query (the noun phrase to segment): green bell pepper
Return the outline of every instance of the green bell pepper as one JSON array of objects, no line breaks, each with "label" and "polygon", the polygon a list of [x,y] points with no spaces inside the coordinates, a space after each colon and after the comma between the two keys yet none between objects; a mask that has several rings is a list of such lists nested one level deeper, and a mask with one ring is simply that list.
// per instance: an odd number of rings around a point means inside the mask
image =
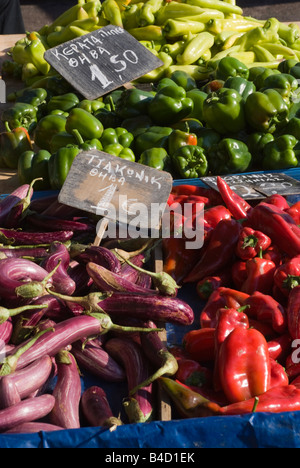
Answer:
[{"label": "green bell pepper", "polygon": [[74,93],[67,93],[65,94],[51,97],[47,105],[47,110],[49,114],[52,111],[57,109],[68,112],[73,108],[77,106],[80,102],[78,96]]},{"label": "green bell pepper", "polygon": [[135,162],[135,156],[134,152],[130,148],[124,147],[120,144],[116,143],[107,145],[103,150],[105,151],[105,152],[110,154],[132,162]]},{"label": "green bell pepper", "polygon": [[40,149],[44,149],[51,152],[51,146],[50,144],[52,139],[55,134],[66,131],[66,124],[67,118],[61,115],[52,115],[50,114],[40,119],[35,129],[34,136],[34,140],[36,144]]},{"label": "green bell pepper", "polygon": [[136,138],[134,144],[134,150],[136,155],[139,156],[146,150],[148,149],[160,147],[167,149],[168,141],[169,137],[173,131],[173,129],[169,127],[152,126],[147,128],[145,132],[139,134]]},{"label": "green bell pepper", "polygon": [[50,184],[48,166],[48,162],[52,154],[45,150],[41,150],[36,153],[33,151],[27,151],[21,154],[20,158],[19,158],[17,171],[19,183],[22,184],[30,184],[33,180],[38,179],[43,179],[41,180],[36,180],[35,185],[35,189],[39,191],[50,189]]},{"label": "green bell pepper", "polygon": [[[279,63],[278,68],[278,69],[280,72],[281,73],[290,73],[291,68],[297,65],[298,61],[299,60],[293,59],[286,59]],[[300,70],[299,71],[300,73]]]},{"label": "green bell pepper", "polygon": [[72,108],[66,120],[66,131],[71,134],[74,130],[78,130],[78,131],[84,140],[94,139],[92,138],[100,139],[102,135],[103,131],[103,126],[101,122],[93,115],[83,109],[77,108]]},{"label": "green bell pepper", "polygon": [[164,125],[166,122],[171,125],[181,120],[189,115],[193,110],[194,105],[192,99],[186,97],[186,91],[181,86],[166,86],[160,90],[150,102],[148,106],[148,115],[156,125]]},{"label": "green bell pepper", "polygon": [[221,88],[214,93],[209,94],[203,104],[203,119],[209,127],[223,135],[237,133],[245,129],[246,124],[245,117],[244,106],[245,104],[240,94],[233,89]]},{"label": "green bell pepper", "polygon": [[300,62],[299,62],[295,64],[290,68],[289,73],[294,77],[297,79],[300,79]]},{"label": "green bell pepper", "polygon": [[92,115],[96,116],[94,117],[100,121],[104,129],[113,127],[117,127],[121,125],[122,119],[114,110],[109,110],[105,104],[105,107],[102,107]]},{"label": "green bell pepper", "polygon": [[29,104],[36,108],[45,103],[46,103],[47,96],[48,94],[46,90],[42,88],[30,89],[32,88],[24,88],[21,93],[16,93],[16,102],[21,102]]},{"label": "green bell pepper", "polygon": [[227,174],[241,173],[246,171],[249,167],[251,163],[251,155],[246,144],[242,141],[230,138],[225,138],[208,150],[207,155],[209,168],[212,174],[218,174],[222,175]]},{"label": "green bell pepper", "polygon": [[266,89],[275,89],[283,98],[289,105],[294,96],[294,92],[298,89],[298,82],[296,78],[289,74],[283,73],[278,74],[274,74],[267,77],[264,82],[264,88],[261,89],[262,93]]},{"label": "green bell pepper", "polygon": [[287,123],[287,118],[289,109],[288,106],[280,94],[275,89],[268,89],[263,92],[257,91],[249,95],[245,103],[245,113],[247,122],[250,127],[257,131],[262,132],[274,133],[277,128]]},{"label": "green bell pepper", "polygon": [[197,137],[195,134],[177,129],[175,129],[169,137],[168,142],[168,152],[172,155],[179,148],[186,145],[197,145]]},{"label": "green bell pepper", "polygon": [[92,114],[94,114],[98,111],[103,108],[105,108],[105,103],[99,100],[90,100],[84,99],[80,101],[76,107],[83,109],[88,112]]},{"label": "green bell pepper", "polygon": [[149,104],[152,100],[156,93],[151,91],[152,92],[145,91],[135,88],[127,90],[124,90],[116,105],[116,112],[119,117],[124,120],[128,118],[136,117],[140,115],[147,114],[147,109]]},{"label": "green bell pepper", "polygon": [[77,144],[77,140],[75,136],[65,131],[63,131],[53,135],[49,145],[50,147],[50,152],[53,153],[57,151],[62,147],[64,147],[68,145],[75,145]]},{"label": "green bell pepper", "polygon": [[151,120],[147,115],[142,115],[144,116],[135,117],[127,119],[126,119],[121,123],[121,127],[124,128],[136,138],[139,134],[143,133],[153,125],[152,121]]},{"label": "green bell pepper", "polygon": [[262,169],[267,170],[277,170],[290,168],[299,166],[299,161],[300,151],[296,151],[295,147],[299,141],[294,136],[286,134],[276,138],[265,146],[263,152]]},{"label": "green bell pepper", "polygon": [[36,126],[37,122],[37,109],[30,104],[21,102],[16,102],[13,106],[8,108],[3,111],[1,118],[2,122],[7,122],[10,128],[12,129],[20,127],[23,127],[27,129],[30,134]]},{"label": "green bell pepper", "polygon": [[287,123],[280,131],[276,133],[276,136],[286,135],[290,135],[294,136],[297,140],[300,140],[300,117],[292,117]]},{"label": "green bell pepper", "polygon": [[53,190],[60,190],[64,183],[74,160],[81,150],[77,146],[69,145],[68,146],[60,148],[57,152],[52,154],[48,164],[50,184]]},{"label": "green bell pepper", "polygon": [[230,77],[234,77],[239,76],[248,79],[249,77],[249,68],[243,63],[239,60],[234,57],[223,57],[218,63],[215,72],[215,78],[221,80],[226,81]]},{"label": "green bell pepper", "polygon": [[206,151],[208,150],[213,146],[219,143],[221,139],[222,138],[220,134],[214,130],[206,127],[203,127],[198,129],[196,133],[197,137],[197,145],[201,147]]},{"label": "green bell pepper", "polygon": [[274,140],[274,136],[270,133],[258,132],[254,132],[249,135],[247,139],[246,143],[250,152],[252,156],[252,167],[258,169],[262,169],[262,158],[264,147],[270,142]]},{"label": "green bell pepper", "polygon": [[0,167],[6,167],[12,169],[16,169],[18,165],[18,161],[21,154],[26,151],[32,150],[32,146],[31,139],[26,129],[22,127],[11,129],[7,123],[5,125],[6,131],[0,134]]},{"label": "green bell pepper", "polygon": [[[257,67],[257,72],[256,76],[252,76],[252,80],[256,87],[256,90],[259,91],[263,88],[265,87],[265,80],[270,76],[272,76],[276,74],[280,74],[279,70]],[[253,72],[252,68],[251,71]]]},{"label": "green bell pepper", "polygon": [[129,148],[134,140],[134,136],[124,128],[120,127],[116,127],[118,128],[108,128],[104,130],[100,142],[101,140],[101,142],[103,146],[105,152],[105,148],[109,145],[114,144],[119,144],[123,147],[125,148]]},{"label": "green bell pepper", "polygon": [[195,118],[199,120],[201,122],[203,119],[203,104],[208,95],[206,92],[202,91],[199,89],[193,89],[189,91],[187,91],[186,96],[191,99],[192,99],[194,105],[193,106],[193,111],[187,116],[190,118]]},{"label": "green bell pepper", "polygon": [[165,170],[167,166],[168,168],[169,162],[169,156],[167,152],[164,148],[151,148],[144,151],[137,162],[144,165],[155,168],[155,169],[160,170]]},{"label": "green bell pepper", "polygon": [[208,162],[202,147],[191,145],[187,145],[177,149],[177,151],[171,155],[171,159],[174,169],[178,174],[181,178],[185,179],[192,178],[197,178],[206,176],[208,172]]},{"label": "green bell pepper", "polygon": [[185,89],[186,92],[191,91],[189,90],[197,89],[197,85],[196,80],[187,73],[184,71],[178,70],[176,71],[175,71],[171,74],[170,79],[174,81],[177,85]]},{"label": "green bell pepper", "polygon": [[247,98],[250,94],[251,94],[256,91],[256,87],[254,83],[242,77],[229,77],[224,83],[224,88],[227,88],[236,90],[242,97],[245,102]]}]

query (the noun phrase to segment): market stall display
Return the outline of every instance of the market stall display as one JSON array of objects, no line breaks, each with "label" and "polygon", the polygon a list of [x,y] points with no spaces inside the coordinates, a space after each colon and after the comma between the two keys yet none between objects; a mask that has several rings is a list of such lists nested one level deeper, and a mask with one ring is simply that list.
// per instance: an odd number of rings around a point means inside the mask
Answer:
[{"label": "market stall display", "polygon": [[[300,403],[298,342],[300,233],[299,228],[299,202],[278,194],[246,201],[225,182],[223,175],[263,171],[291,171],[299,166],[299,93],[300,29],[296,24],[286,25],[273,18],[263,22],[243,16],[242,10],[231,2],[208,0],[127,2],[80,2],[53,23],[15,42],[3,67],[4,76],[18,79],[18,89],[11,90],[0,118],[4,128],[0,136],[0,167],[17,175],[19,185],[0,200],[0,281],[2,346],[0,428],[2,436],[74,430],[88,430],[93,426],[116,432],[154,424],[169,418],[168,423],[205,418],[213,424],[230,424],[232,417],[274,417],[276,413],[298,412]],[[58,195],[78,154],[84,151],[103,152],[126,161],[169,172],[176,181],[167,203],[172,211],[170,237],[157,239],[112,239],[93,245],[99,216],[59,203]],[[164,65],[126,86],[92,100],[86,99],[43,58],[46,50],[77,38],[83,39],[109,24],[125,29],[144,46],[163,61]],[[193,231],[203,228],[203,245],[194,249],[187,249],[186,227]],[[159,273],[151,261],[159,244],[162,250]],[[217,190],[200,182],[204,176],[217,176]],[[193,207],[188,216],[184,211],[187,205]]]}]

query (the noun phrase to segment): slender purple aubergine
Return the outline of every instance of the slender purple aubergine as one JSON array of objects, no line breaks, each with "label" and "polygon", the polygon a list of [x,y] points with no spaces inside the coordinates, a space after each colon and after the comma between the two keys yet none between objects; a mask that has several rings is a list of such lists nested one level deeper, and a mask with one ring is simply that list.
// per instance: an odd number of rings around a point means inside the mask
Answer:
[{"label": "slender purple aubergine", "polygon": [[28,422],[22,423],[16,426],[11,429],[4,432],[4,434],[24,434],[44,432],[51,432],[64,430],[64,428],[48,423],[44,422],[40,422],[38,421],[36,422]]},{"label": "slender purple aubergine", "polygon": [[2,200],[0,202],[0,227],[6,227],[6,220],[9,215],[14,208],[20,201],[25,198],[27,194],[29,189],[29,184],[23,184]]},{"label": "slender purple aubergine", "polygon": [[121,263],[115,254],[110,250],[104,247],[100,246],[92,246],[86,247],[80,248],[76,251],[73,246],[73,252],[71,249],[71,257],[75,259],[77,262],[87,264],[85,263],[92,262],[98,264],[116,273],[121,273]]},{"label": "slender purple aubergine", "polygon": [[0,228],[0,242],[6,245],[41,245],[50,244],[55,241],[65,242],[73,237],[74,233],[73,231],[67,230],[62,231],[40,232],[22,231],[24,230],[10,229]]},{"label": "slender purple aubergine", "polygon": [[31,214],[26,217],[26,221],[31,225],[40,230],[53,231],[68,231],[79,232],[81,231],[86,232],[90,232],[95,230],[95,226],[86,220],[74,220],[64,219],[52,216],[48,216],[40,214],[34,213],[36,214]]},{"label": "slender purple aubergine", "polygon": [[50,247],[49,255],[41,262],[40,266],[46,270],[49,273],[54,270],[59,262],[59,265],[52,277],[54,287],[56,291],[63,294],[67,294],[72,295],[76,288],[76,284],[73,280],[68,273],[68,269],[70,264],[70,257],[68,249],[64,244],[57,242],[53,242]]},{"label": "slender purple aubergine", "polygon": [[92,427],[111,427],[117,425],[122,425],[122,421],[118,418],[114,417],[113,413],[108,400],[106,392],[101,387],[97,386],[91,386],[84,391],[81,397],[80,407],[84,418],[87,424]]},{"label": "slender purple aubergine", "polygon": [[70,352],[63,350],[56,356],[57,370],[57,380],[52,394],[55,398],[55,404],[49,416],[50,422],[55,425],[68,429],[75,429],[80,428],[80,422],[79,409],[81,394],[81,381],[78,367],[75,358]]}]

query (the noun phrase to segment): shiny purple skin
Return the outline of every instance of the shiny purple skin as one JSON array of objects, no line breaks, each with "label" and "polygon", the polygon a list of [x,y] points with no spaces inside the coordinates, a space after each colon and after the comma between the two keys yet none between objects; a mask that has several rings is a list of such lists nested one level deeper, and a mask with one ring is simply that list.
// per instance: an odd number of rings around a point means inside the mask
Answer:
[{"label": "shiny purple skin", "polygon": [[30,245],[34,245],[49,244],[54,241],[65,242],[73,237],[74,232],[69,230],[64,231],[42,232],[31,232],[20,230],[8,229],[0,228],[0,241],[5,244]]},{"label": "shiny purple skin", "polygon": [[88,425],[92,427],[97,427],[101,426],[110,427],[114,425],[120,425],[122,424],[120,420],[114,417],[109,403],[105,391],[101,387],[97,386],[92,386],[84,391],[81,397],[81,404],[80,404],[82,413]]},{"label": "shiny purple skin", "polygon": [[[13,325],[12,320],[10,317],[9,319],[4,322],[5,323],[0,324],[0,345],[4,344],[8,344],[11,338],[13,330]],[[1,348],[2,350],[2,345]]]},{"label": "shiny purple skin", "polygon": [[[7,376],[10,380],[16,387],[19,393],[21,399],[27,398],[29,395],[42,387],[48,379],[51,374],[53,368],[52,359],[46,355],[39,358],[26,367],[15,372]],[[0,384],[1,386],[1,379]]]},{"label": "shiny purple skin", "polygon": [[15,190],[9,195],[0,202],[0,226],[2,227],[6,227],[6,220],[11,211],[27,194],[29,189],[29,185],[28,184],[24,184],[19,187]]},{"label": "shiny purple skin", "polygon": [[77,265],[71,267],[68,272],[71,278],[75,283],[76,285],[76,289],[74,293],[77,296],[88,294],[93,283],[93,281],[88,274],[86,270],[86,266],[78,263]]},{"label": "shiny purple skin", "polygon": [[122,274],[117,274],[108,270],[100,265],[90,262],[86,266],[87,272],[92,279],[94,283],[100,291],[105,292],[127,292],[139,294],[158,294],[155,290],[147,289],[142,286],[137,285],[129,280],[123,277]]},{"label": "shiny purple skin", "polygon": [[60,265],[52,277],[54,287],[56,292],[67,295],[71,295],[75,292],[76,288],[76,284],[68,274],[68,270],[70,263],[70,257],[68,249],[63,243],[53,242],[50,247],[50,251],[48,256],[41,262],[41,267],[45,269],[49,273],[53,271],[60,260]]},{"label": "shiny purple skin", "polygon": [[[149,362],[143,353],[141,346],[129,338],[123,337],[116,337],[108,340],[105,345],[105,349],[113,358],[121,363],[125,369],[128,385],[128,393],[140,383],[146,380],[151,375],[149,367]],[[150,420],[153,410],[153,406],[152,383],[150,385],[139,390],[131,397],[124,401],[124,407],[130,423],[146,422],[146,421]]]},{"label": "shiny purple skin", "polygon": [[55,402],[55,397],[49,394],[45,394],[38,397],[30,398],[24,400],[18,403],[11,407],[0,410],[0,432],[6,431],[25,423],[38,420],[45,417],[50,413],[54,406]]},{"label": "shiny purple skin", "polygon": [[[52,394],[55,398],[55,404],[51,412],[49,417],[52,424],[68,429],[75,429],[80,428],[79,408],[81,395],[81,383],[80,376],[76,361],[71,353],[65,351],[59,354],[56,359],[57,365],[57,381]],[[66,362],[61,359],[62,354],[69,361]]]},{"label": "shiny purple skin", "polygon": [[100,265],[107,269],[116,273],[121,273],[121,263],[113,252],[106,248],[101,246],[92,246],[86,248],[85,251],[80,253],[75,258],[78,262],[87,263],[92,262]]},{"label": "shiny purple skin", "polygon": [[[32,281],[42,282],[48,274],[47,271],[35,263],[30,260],[25,259],[13,258],[8,258],[0,260],[0,297],[4,298],[8,298],[16,297],[15,289],[20,286]],[[49,285],[52,286],[52,280],[50,277],[49,281]]]},{"label": "shiny purple skin", "polygon": [[177,298],[158,295],[146,295],[127,293],[117,293],[119,292],[111,294],[113,295],[101,301],[98,304],[107,314],[116,317],[124,317],[129,316],[134,318],[138,318],[142,320],[151,320],[165,323],[167,322],[184,326],[193,324],[194,318],[194,313],[192,308],[185,302]]},{"label": "shiny purple skin", "polygon": [[31,225],[38,229],[50,231],[69,231],[78,232],[82,231],[85,232],[89,232],[96,228],[95,226],[88,222],[84,221],[64,219],[56,217],[39,214],[33,214],[26,217],[26,221]]},{"label": "shiny purple skin", "polygon": [[10,375],[5,375],[7,376],[3,376],[0,380],[0,409],[4,409],[14,405],[20,402],[21,398],[17,387],[15,383],[10,377]]},{"label": "shiny purple skin", "polygon": [[0,250],[0,257],[1,259],[1,254],[3,254],[8,258],[15,258],[30,257],[39,259],[45,257],[49,254],[48,253],[47,249],[42,247],[31,247],[17,248],[1,247]]},{"label": "shiny purple skin", "polygon": [[98,340],[89,340],[85,345],[83,350],[84,339],[79,341],[74,343],[73,342],[72,351],[80,367],[84,369],[93,375],[109,382],[123,382],[126,378],[125,371],[107,352],[100,344]]},{"label": "shiny purple skin", "polygon": [[[85,315],[74,317],[65,320],[59,323],[55,326],[53,331],[51,330],[45,333],[26,351],[22,354],[18,360],[17,369],[22,368],[34,361],[38,358],[46,354],[50,356],[54,356],[62,349],[80,339],[91,336],[96,336],[103,331],[103,321],[91,316]],[[109,318],[105,325],[109,326],[109,322]]]},{"label": "shiny purple skin", "polygon": [[64,428],[59,427],[52,424],[41,422],[28,422],[19,425],[9,430],[4,432],[4,434],[22,434],[31,433],[46,432],[50,432],[64,430]]},{"label": "shiny purple skin", "polygon": [[[123,278],[134,283],[138,280],[139,274],[140,273],[127,263],[126,262],[122,265],[120,274],[121,274]],[[143,267],[144,262],[145,258],[143,254],[139,254],[135,256],[130,260],[132,264],[139,267]]]}]

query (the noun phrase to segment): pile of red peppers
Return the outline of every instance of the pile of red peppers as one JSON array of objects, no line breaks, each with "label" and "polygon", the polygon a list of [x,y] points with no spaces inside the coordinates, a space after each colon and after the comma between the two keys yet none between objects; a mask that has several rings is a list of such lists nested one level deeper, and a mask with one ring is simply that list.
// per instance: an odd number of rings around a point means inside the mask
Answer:
[{"label": "pile of red peppers", "polygon": [[[181,417],[187,418],[222,415],[238,415],[256,412],[268,412],[277,413],[300,410],[300,201],[291,206],[285,197],[276,194],[257,202],[249,203],[237,195],[222,178],[217,177],[218,191],[208,188],[185,185],[174,187],[168,203],[204,203],[204,243],[200,250],[185,249],[185,238],[164,239],[165,269],[181,286],[187,283],[195,284],[199,299],[199,327],[186,333],[181,346],[173,346],[171,351],[178,361],[178,370],[175,378],[161,377],[161,382]],[[186,221],[182,218],[177,224]]]}]

